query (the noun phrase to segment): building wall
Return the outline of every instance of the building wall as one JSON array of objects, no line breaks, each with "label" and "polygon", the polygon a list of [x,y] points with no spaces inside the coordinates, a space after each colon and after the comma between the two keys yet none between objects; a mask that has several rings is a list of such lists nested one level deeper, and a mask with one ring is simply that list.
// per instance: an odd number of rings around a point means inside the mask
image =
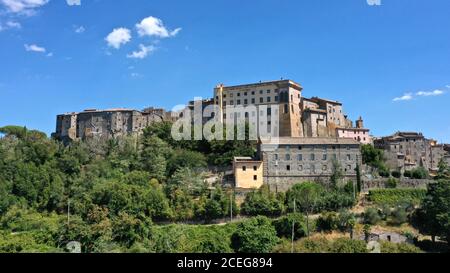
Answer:
[{"label": "building wall", "polygon": [[369,134],[369,130],[363,130],[355,128],[338,128],[337,131],[337,137],[342,138],[350,138],[358,141],[363,144],[371,144],[374,142]]},{"label": "building wall", "polygon": [[264,182],[280,190],[284,190],[297,183],[308,181],[319,181],[324,183],[328,183],[334,169],[333,164],[335,160],[340,164],[346,179],[356,179],[356,170],[357,164],[361,162],[360,145],[356,141],[351,144],[342,145],[333,143],[336,139],[330,138],[329,144],[296,144],[280,145],[277,147],[272,147],[263,144],[261,148],[261,156],[264,166]]},{"label": "building wall", "polygon": [[245,161],[243,162],[235,161],[233,166],[235,177],[235,187],[242,189],[256,189],[260,188],[263,184],[263,165],[261,161]]}]

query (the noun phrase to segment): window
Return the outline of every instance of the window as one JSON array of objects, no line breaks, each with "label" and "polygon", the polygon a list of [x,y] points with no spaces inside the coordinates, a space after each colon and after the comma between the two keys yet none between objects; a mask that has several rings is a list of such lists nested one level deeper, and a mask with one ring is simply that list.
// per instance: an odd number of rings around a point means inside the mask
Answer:
[{"label": "window", "polygon": [[290,161],[291,159],[291,155],[290,154],[286,154],[286,157],[285,157],[287,161]]},{"label": "window", "polygon": [[237,96],[240,97],[241,93],[237,93]]},{"label": "window", "polygon": [[351,160],[351,155],[349,154],[347,154],[347,160]]},{"label": "window", "polygon": [[271,108],[267,108],[267,115],[270,116],[271,116],[272,110],[271,112],[272,109]]},{"label": "window", "polygon": [[248,100],[246,98],[244,101],[245,106],[246,105],[248,104]]},{"label": "window", "polygon": [[288,106],[286,103],[284,106],[284,113],[287,114],[289,112],[288,107]]},{"label": "window", "polygon": [[229,105],[234,105],[234,101],[232,100],[231,100]]},{"label": "window", "polygon": [[260,90],[259,93],[262,94],[263,94],[263,90]]},{"label": "window", "polygon": [[249,94],[246,92],[244,92],[244,96],[247,96]]},{"label": "window", "polygon": [[275,102],[278,102],[279,100],[279,96],[275,96]]},{"label": "window", "polygon": [[255,171],[257,171],[257,166],[254,166],[253,169]]},{"label": "window", "polygon": [[271,101],[271,97],[267,97],[267,102],[270,103]]},{"label": "window", "polygon": [[253,178],[255,182],[256,181],[258,180],[258,176],[256,175],[255,174]]},{"label": "window", "polygon": [[286,168],[287,171],[290,171],[291,170],[291,166],[289,165],[287,165]]},{"label": "window", "polygon": [[247,168],[245,167],[247,166],[243,166],[242,169],[244,172],[245,172]]},{"label": "window", "polygon": [[302,150],[302,146],[298,146],[298,150]]},{"label": "window", "polygon": [[252,104],[255,104],[255,98],[252,98],[251,101]]},{"label": "window", "polygon": [[279,160],[279,158],[278,154],[275,154],[274,157],[275,160]]},{"label": "window", "polygon": [[255,95],[255,91],[252,91],[251,94],[254,95]]},{"label": "window", "polygon": [[263,103],[264,101],[264,99],[262,98],[260,98],[260,103]]},{"label": "window", "polygon": [[303,171],[303,165],[299,165],[298,168],[299,171]]},{"label": "window", "polygon": [[267,94],[270,94],[271,92],[271,90],[267,90]]},{"label": "window", "polygon": [[323,158],[322,158],[325,162],[327,159],[327,154],[323,154]]},{"label": "window", "polygon": [[310,156],[310,160],[313,161],[315,160],[315,154],[311,154]]},{"label": "window", "polygon": [[237,100],[237,105],[240,105],[241,104],[241,100]]},{"label": "window", "polygon": [[302,161],[303,159],[302,154],[299,154],[297,158],[299,160],[297,161]]}]

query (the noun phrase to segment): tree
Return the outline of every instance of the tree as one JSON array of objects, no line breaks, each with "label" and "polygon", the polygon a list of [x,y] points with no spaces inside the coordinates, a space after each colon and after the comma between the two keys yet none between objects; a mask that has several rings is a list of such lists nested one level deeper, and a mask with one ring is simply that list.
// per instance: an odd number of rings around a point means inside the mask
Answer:
[{"label": "tree", "polygon": [[297,209],[302,212],[306,213],[307,237],[310,233],[309,228],[309,215],[313,213],[320,199],[320,195],[324,192],[323,187],[316,183],[312,182],[304,182],[306,183],[297,184],[292,187],[287,193],[287,200],[289,208],[293,208],[294,201],[295,201]]},{"label": "tree", "polygon": [[428,185],[428,189],[427,194],[423,203],[422,208],[417,211],[416,216],[416,222],[421,232],[422,233],[431,235],[434,243],[436,235],[446,239],[450,245],[450,180],[441,180],[439,181]]},{"label": "tree", "polygon": [[296,240],[305,236],[306,236],[307,230],[305,220],[303,215],[299,213],[292,213],[273,221],[273,224],[277,232],[278,237],[282,237],[292,239],[292,228],[294,224],[294,239]]},{"label": "tree", "polygon": [[262,216],[258,216],[258,217],[239,223],[236,230],[232,236],[232,246],[234,250],[238,253],[270,253],[275,245],[279,242],[276,231],[268,218]]},{"label": "tree", "polygon": [[438,172],[436,177],[434,178],[437,180],[446,179],[450,179],[450,169],[446,161],[442,158],[439,162],[438,165]]},{"label": "tree", "polygon": [[412,178],[417,179],[424,179],[428,178],[428,172],[425,168],[421,167],[417,168],[412,171]]},{"label": "tree", "polygon": [[283,213],[284,209],[283,201],[279,200],[275,194],[270,191],[269,187],[263,185],[259,190],[251,192],[247,194],[244,202],[241,207],[242,209],[242,213],[246,215],[253,216],[263,215],[266,216],[278,216]]},{"label": "tree", "polygon": [[381,218],[379,214],[377,209],[373,208],[367,208],[364,213],[364,223],[372,225],[374,225],[378,224],[381,220]]},{"label": "tree", "polygon": [[342,180],[344,176],[344,173],[341,165],[337,159],[333,159],[332,164],[333,165],[332,174],[330,178],[330,181],[333,189],[337,189],[339,187]]},{"label": "tree", "polygon": [[151,174],[152,178],[156,178],[160,181],[165,181],[166,176],[167,164],[167,160],[171,153],[171,149],[169,145],[165,142],[156,136],[152,136],[146,137],[146,135],[142,141],[142,150],[140,155],[143,169],[147,171]]}]

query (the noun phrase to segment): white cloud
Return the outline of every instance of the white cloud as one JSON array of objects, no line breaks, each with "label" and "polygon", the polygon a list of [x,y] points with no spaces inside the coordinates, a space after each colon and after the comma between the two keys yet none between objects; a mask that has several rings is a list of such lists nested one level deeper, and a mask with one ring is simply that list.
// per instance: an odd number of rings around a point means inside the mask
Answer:
[{"label": "white cloud", "polygon": [[412,93],[408,93],[406,94],[402,95],[404,96],[398,97],[393,99],[394,102],[401,101],[408,101],[413,99],[413,95]]},{"label": "white cloud", "polygon": [[117,28],[112,31],[105,39],[110,47],[114,47],[114,48],[118,49],[123,45],[131,41],[131,32],[129,29],[125,28]]},{"label": "white cloud", "polygon": [[154,36],[160,38],[166,38],[175,36],[183,29],[179,28],[178,28],[172,31],[166,28],[161,20],[155,17],[150,16],[142,20],[140,23],[136,24],[136,27],[140,36]]},{"label": "white cloud", "polygon": [[78,26],[73,27],[76,28],[73,30],[77,33],[84,33],[86,29],[82,26],[76,27]]},{"label": "white cloud", "polygon": [[26,44],[24,46],[26,51],[32,52],[45,53],[46,51],[47,50],[43,47],[38,46],[34,44],[30,45]]},{"label": "white cloud", "polygon": [[9,28],[13,28],[20,29],[22,27],[20,23],[15,21],[8,21],[6,24],[7,27]]},{"label": "white cloud", "polygon": [[432,91],[421,91],[415,94],[418,96],[436,96],[443,95],[444,93],[444,91],[440,90],[436,90]]},{"label": "white cloud", "polygon": [[48,57],[53,57],[54,54],[51,52],[46,55]]},{"label": "white cloud", "polygon": [[0,0],[0,3],[4,5],[7,9],[10,12],[15,13],[19,13],[27,15],[31,15],[34,14],[36,8],[38,8],[47,4],[50,0]]},{"label": "white cloud", "polygon": [[146,46],[142,44],[139,45],[140,50],[139,51],[135,51],[130,54],[127,55],[128,58],[140,59],[144,59],[145,58],[150,54],[156,50],[156,47],[152,45]]},{"label": "white cloud", "polygon": [[66,1],[69,6],[73,6],[75,5],[80,6],[81,4],[81,0],[66,0]]},{"label": "white cloud", "polygon": [[450,85],[446,85],[446,87],[450,89]]}]

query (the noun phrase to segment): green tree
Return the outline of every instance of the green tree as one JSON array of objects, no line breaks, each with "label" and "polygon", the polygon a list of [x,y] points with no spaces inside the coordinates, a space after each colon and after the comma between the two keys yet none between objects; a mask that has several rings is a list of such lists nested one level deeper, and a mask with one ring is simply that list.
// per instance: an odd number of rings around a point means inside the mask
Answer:
[{"label": "green tree", "polygon": [[364,223],[372,225],[374,225],[378,224],[381,220],[381,218],[377,209],[373,208],[367,208],[364,213]]},{"label": "green tree", "polygon": [[234,234],[232,236],[232,245],[234,250],[238,253],[270,253],[274,247],[279,241],[276,230],[275,229],[268,218],[261,216],[259,216],[243,222],[239,223]]},{"label": "green tree", "polygon": [[304,182],[306,183],[297,184],[292,187],[287,193],[287,200],[289,208],[293,209],[293,204],[295,203],[298,210],[306,214],[307,235],[308,237],[310,232],[309,229],[309,217],[315,210],[318,204],[321,195],[324,191],[323,187],[316,183],[312,182]]},{"label": "green tree", "polygon": [[283,201],[277,198],[277,197],[274,193],[270,191],[269,187],[263,185],[259,190],[251,192],[247,194],[244,202],[241,207],[243,214],[251,216],[263,215],[266,216],[278,216],[283,213],[284,209]]}]

